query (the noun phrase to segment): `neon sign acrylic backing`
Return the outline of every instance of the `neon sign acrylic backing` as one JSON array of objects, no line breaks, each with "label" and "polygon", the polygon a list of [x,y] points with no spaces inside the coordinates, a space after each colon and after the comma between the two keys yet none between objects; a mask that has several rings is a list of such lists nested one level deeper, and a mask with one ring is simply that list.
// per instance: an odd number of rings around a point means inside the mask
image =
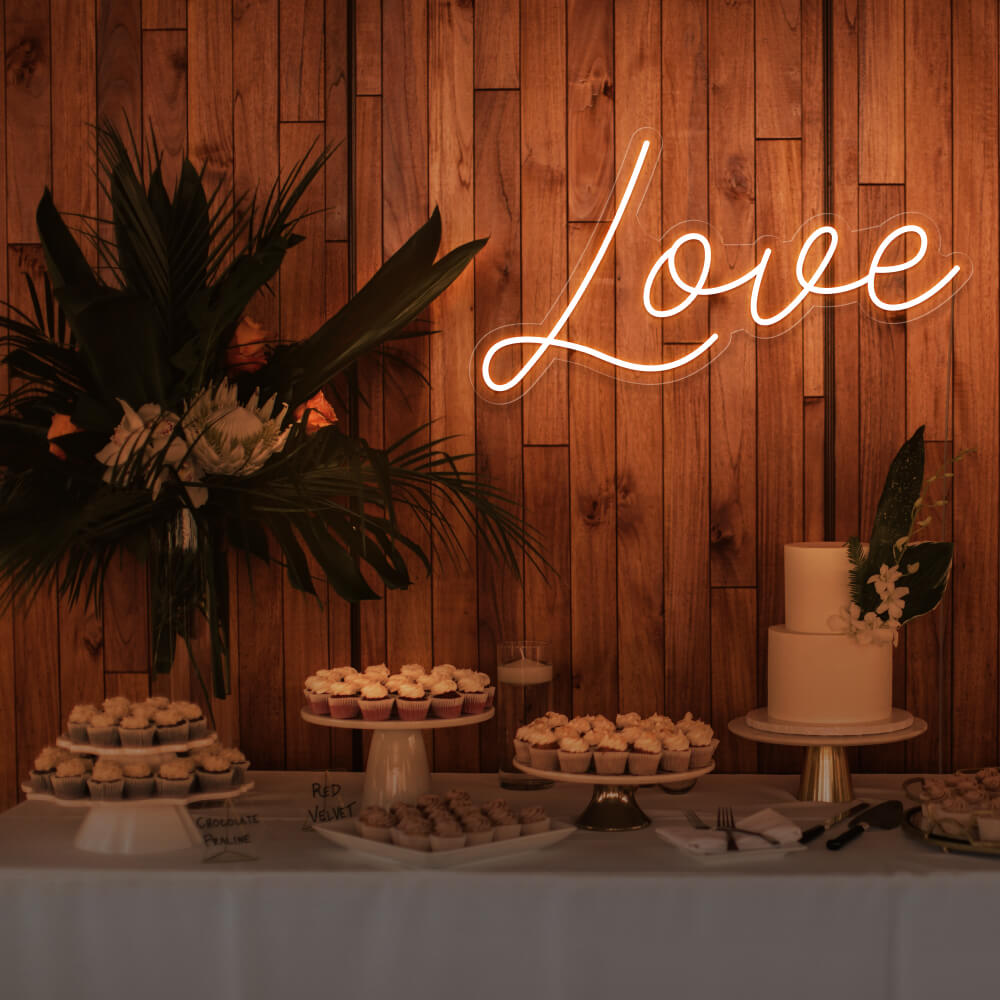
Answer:
[{"label": "neon sign acrylic backing", "polygon": [[[588,244],[561,295],[541,322],[496,328],[481,339],[469,366],[479,393],[495,403],[512,402],[541,381],[547,367],[560,358],[621,379],[657,383],[689,377],[719,356],[740,332],[761,339],[782,335],[799,324],[806,314],[827,299],[837,306],[858,302],[882,322],[911,321],[945,304],[972,275],[971,263],[963,254],[941,254],[939,235],[933,221],[911,214],[888,219],[873,230],[856,231],[817,220],[804,224],[790,241],[763,235],[754,243],[753,265],[744,267],[747,255],[739,245],[727,244],[704,223],[682,223],[661,236],[648,234],[649,254],[639,274],[616,273],[615,240],[630,226],[642,228],[640,208],[659,171],[660,137],[652,129],[641,129],[633,137],[602,216],[605,220]],[[573,316],[586,308],[586,297],[596,279],[614,276],[617,296],[636,295],[650,319],[662,323],[662,358],[642,360],[623,357],[570,338],[569,329]],[[698,301],[741,296],[747,325],[718,331],[692,308]],[[863,244],[867,249],[862,259],[857,250]]]}]

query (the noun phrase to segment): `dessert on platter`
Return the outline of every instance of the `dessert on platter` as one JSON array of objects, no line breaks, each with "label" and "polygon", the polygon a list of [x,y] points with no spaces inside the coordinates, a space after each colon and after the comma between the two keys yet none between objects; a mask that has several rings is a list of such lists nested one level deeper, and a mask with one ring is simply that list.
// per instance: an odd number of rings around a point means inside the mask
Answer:
[{"label": "dessert on platter", "polygon": [[[961,771],[954,774],[929,776],[909,780],[903,784],[911,796],[920,802],[924,830],[948,837],[1000,844],[1000,767],[992,766],[973,771]],[[920,786],[914,791],[910,786]]]},{"label": "dessert on platter", "polygon": [[484,713],[492,707],[496,688],[487,674],[446,664],[427,669],[418,663],[404,665],[395,674],[384,664],[371,665],[361,672],[348,666],[319,670],[305,679],[303,694],[307,711],[312,714],[343,720],[360,717],[369,722],[393,721],[420,722],[429,718],[451,719]]},{"label": "dessert on platter", "polygon": [[518,730],[514,740],[514,760],[536,769],[570,774],[627,775],[642,777],[665,773],[678,773],[709,766],[719,743],[711,727],[688,712],[676,723],[668,716],[656,714],[644,718],[634,712],[617,715],[614,721],[602,715],[577,716],[571,719],[560,713],[550,712]]},{"label": "dessert on platter", "polygon": [[152,697],[140,702],[121,697],[111,697],[104,700],[100,707],[92,704],[78,704],[70,711],[64,736],[60,737],[60,745],[85,752],[111,752],[144,750],[154,747],[168,747],[174,751],[212,743],[208,722],[199,706],[193,702],[173,701],[164,697]]}]

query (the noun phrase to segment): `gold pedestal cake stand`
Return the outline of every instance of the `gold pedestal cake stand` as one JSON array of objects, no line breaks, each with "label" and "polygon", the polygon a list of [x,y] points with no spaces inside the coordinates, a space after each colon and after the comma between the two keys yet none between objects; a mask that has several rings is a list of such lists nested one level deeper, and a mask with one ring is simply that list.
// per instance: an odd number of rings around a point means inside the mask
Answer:
[{"label": "gold pedestal cake stand", "polygon": [[885,745],[906,741],[921,736],[927,729],[926,721],[910,716],[906,726],[882,733],[835,735],[770,731],[751,724],[747,719],[763,710],[730,721],[728,728],[735,736],[757,742],[775,745],[804,747],[806,752],[797,795],[799,800],[834,803],[851,801],[854,797],[846,751],[847,747]]}]

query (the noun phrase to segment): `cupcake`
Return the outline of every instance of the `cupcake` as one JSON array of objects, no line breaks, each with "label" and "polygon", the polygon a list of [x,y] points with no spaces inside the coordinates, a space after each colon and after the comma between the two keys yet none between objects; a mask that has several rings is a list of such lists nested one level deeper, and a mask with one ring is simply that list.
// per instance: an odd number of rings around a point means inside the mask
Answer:
[{"label": "cupcake", "polygon": [[719,740],[714,738],[714,732],[708,724],[700,721],[696,721],[683,730],[688,739],[691,746],[691,768],[706,767],[712,760],[715,750],[719,744]]},{"label": "cupcake", "polygon": [[426,672],[423,666],[417,663],[404,664],[400,669],[400,675],[410,680],[415,680]]},{"label": "cupcake", "polygon": [[87,729],[89,723],[93,716],[98,714],[98,709],[92,704],[77,704],[71,711],[68,718],[67,730],[70,739],[77,744],[87,743],[89,739]]},{"label": "cupcake", "polygon": [[460,822],[466,835],[466,846],[478,846],[491,842],[494,837],[494,826],[488,817],[478,810],[474,810],[460,817]]},{"label": "cupcake", "polygon": [[522,763],[530,765],[530,744],[529,737],[532,731],[532,725],[526,725],[518,728],[515,733],[514,742],[514,759]]},{"label": "cupcake", "polygon": [[532,726],[528,735],[530,766],[545,770],[556,770],[558,763],[558,741],[549,729],[538,726]]},{"label": "cupcake", "polygon": [[457,820],[449,816],[436,819],[433,823],[430,835],[430,846],[432,851],[444,851],[462,849],[466,844],[467,838],[464,830]]},{"label": "cupcake", "polygon": [[488,697],[486,687],[478,674],[472,674],[457,681],[457,689],[464,695],[462,709],[463,713],[469,715],[480,714],[486,711]]},{"label": "cupcake", "polygon": [[494,839],[498,841],[517,838],[521,833],[521,826],[518,816],[508,809],[495,809],[487,813],[494,826]]},{"label": "cupcake", "polygon": [[131,708],[131,702],[127,698],[120,696],[113,696],[105,699],[102,703],[102,712],[112,716],[116,722],[119,721],[127,715]]},{"label": "cupcake", "polygon": [[457,668],[451,664],[440,664],[432,668],[431,675],[437,678],[442,678],[456,680]]},{"label": "cupcake", "polygon": [[124,779],[122,767],[114,761],[99,760],[95,765],[92,772],[86,782],[91,798],[95,800],[106,801],[121,799],[124,791]]},{"label": "cupcake", "polygon": [[591,721],[588,717],[578,716],[569,720],[567,726],[574,730],[578,735],[582,735],[593,729]]},{"label": "cupcake", "polygon": [[494,704],[496,689],[492,679],[488,674],[481,672],[476,672],[476,676],[483,684],[486,695],[485,710],[492,708]]},{"label": "cupcake", "polygon": [[539,721],[543,721],[549,728],[553,728],[569,723],[569,718],[564,714],[551,711],[547,711]]},{"label": "cupcake", "polygon": [[661,756],[661,766],[664,771],[673,772],[681,772],[689,769],[691,754],[690,744],[686,735],[677,728],[671,732],[663,732],[660,737],[663,748]]},{"label": "cupcake", "polygon": [[392,674],[382,682],[391,695],[397,695],[400,687],[404,684],[409,682],[409,679],[398,673]]},{"label": "cupcake", "polygon": [[629,713],[617,714],[615,722],[616,728],[621,729],[631,726],[637,725],[642,721],[640,715],[634,711]]},{"label": "cupcake", "polygon": [[145,760],[135,760],[122,763],[125,797],[132,799],[150,797],[153,793],[155,782],[150,764]]},{"label": "cupcake", "polygon": [[201,757],[198,762],[196,772],[199,790],[203,792],[218,792],[232,789],[234,782],[234,772],[231,764],[222,754],[208,754]]},{"label": "cupcake", "polygon": [[604,735],[594,751],[594,764],[597,774],[618,775],[624,774],[629,759],[628,741],[618,733],[610,732]]},{"label": "cupcake", "polygon": [[303,691],[306,707],[313,715],[329,715],[329,696],[332,682],[328,679],[322,678],[317,675],[311,675],[305,679]]},{"label": "cupcake", "polygon": [[158,742],[162,744],[180,743],[188,740],[189,725],[187,721],[178,709],[172,706],[154,712],[152,719],[156,726],[156,734]]},{"label": "cupcake", "polygon": [[389,677],[391,672],[387,665],[383,663],[366,667],[363,674],[365,679],[383,682]]},{"label": "cupcake", "polygon": [[88,742],[93,745],[110,747],[119,745],[119,735],[118,726],[119,718],[110,713],[102,712],[92,716],[87,726]]},{"label": "cupcake", "polygon": [[164,797],[185,797],[190,794],[196,778],[182,758],[172,759],[161,764],[155,778],[155,782],[157,794]]},{"label": "cupcake", "polygon": [[557,757],[560,770],[569,773],[582,774],[590,768],[593,752],[589,744],[579,735],[565,736],[558,742]]},{"label": "cupcake", "polygon": [[391,831],[396,822],[395,817],[386,810],[377,806],[371,806],[362,810],[358,817],[358,825],[361,836],[367,839],[382,842],[391,842]]},{"label": "cupcake", "polygon": [[588,718],[592,729],[603,734],[616,731],[616,726],[614,722],[602,715],[599,714]]},{"label": "cupcake", "polygon": [[396,696],[396,708],[399,718],[404,721],[412,722],[426,719],[431,702],[423,687],[409,679],[403,678],[404,682],[399,687]]},{"label": "cupcake", "polygon": [[88,768],[83,758],[75,756],[59,762],[50,780],[53,794],[62,798],[78,799],[85,797],[86,787],[85,781],[88,773]]},{"label": "cupcake", "polygon": [[651,776],[659,770],[662,754],[662,743],[651,731],[643,730],[632,740],[632,747],[628,761],[628,770],[630,774],[638,776]]},{"label": "cupcake", "polygon": [[430,850],[430,835],[432,827],[430,821],[418,815],[404,815],[395,826],[391,828],[391,839],[397,846],[426,851]]},{"label": "cupcake", "polygon": [[219,754],[230,763],[233,769],[233,783],[235,787],[241,787],[245,782],[250,763],[240,749],[234,747],[220,750]]},{"label": "cupcake", "polygon": [[461,715],[464,698],[463,694],[459,692],[456,682],[451,678],[439,675],[430,688],[431,704],[433,714],[437,717],[443,719],[457,718]]},{"label": "cupcake", "polygon": [[389,719],[395,699],[390,695],[385,685],[376,680],[369,680],[359,691],[358,704],[363,718],[370,722],[381,722]]},{"label": "cupcake", "polygon": [[40,793],[53,793],[51,779],[55,774],[58,765],[61,761],[70,757],[68,752],[55,747],[46,747],[35,758],[33,768],[29,775],[29,782],[32,791]]},{"label": "cupcake", "polygon": [[518,816],[521,826],[522,835],[530,835],[544,832],[550,829],[551,821],[543,807],[537,805],[523,808]]},{"label": "cupcake", "polygon": [[331,717],[337,719],[349,719],[355,717],[358,713],[358,697],[359,687],[358,683],[352,680],[340,680],[331,683],[328,701],[328,712]]},{"label": "cupcake", "polygon": [[138,748],[153,746],[156,730],[150,718],[144,714],[136,712],[128,714],[120,721],[118,729],[120,742],[123,747]]},{"label": "cupcake", "polygon": [[140,705],[151,717],[154,712],[170,707],[170,699],[164,696],[150,696]]},{"label": "cupcake", "polygon": [[179,711],[188,724],[188,740],[200,740],[208,734],[208,723],[200,706],[193,702],[179,701],[173,704],[174,708]]}]

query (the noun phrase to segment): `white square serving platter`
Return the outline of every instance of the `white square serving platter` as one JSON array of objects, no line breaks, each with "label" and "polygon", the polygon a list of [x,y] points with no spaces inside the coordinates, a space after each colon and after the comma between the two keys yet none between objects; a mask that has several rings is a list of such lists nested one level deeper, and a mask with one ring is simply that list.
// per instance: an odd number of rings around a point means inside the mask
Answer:
[{"label": "white square serving platter", "polygon": [[357,853],[413,867],[432,869],[443,869],[492,860],[547,847],[564,839],[576,831],[576,826],[552,820],[549,831],[447,851],[423,851],[367,839],[361,836],[355,818],[345,818],[322,824],[314,824],[313,829],[325,839]]}]

